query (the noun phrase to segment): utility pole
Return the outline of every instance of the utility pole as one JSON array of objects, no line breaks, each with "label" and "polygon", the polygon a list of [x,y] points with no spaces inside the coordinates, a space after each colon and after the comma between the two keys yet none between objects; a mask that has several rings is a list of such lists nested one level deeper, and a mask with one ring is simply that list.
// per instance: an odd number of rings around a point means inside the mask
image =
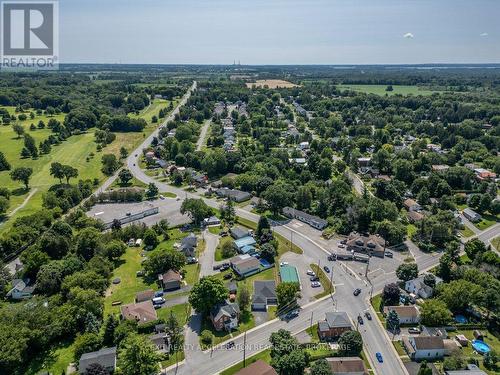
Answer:
[{"label": "utility pole", "polygon": [[313,315],[314,311],[311,311],[310,326],[311,330],[312,329],[313,323]]},{"label": "utility pole", "polygon": [[330,286],[330,294],[332,294],[333,290],[333,276],[334,272],[333,271],[333,266],[331,270]]},{"label": "utility pole", "polygon": [[246,331],[244,334],[243,357],[243,367],[246,367]]}]

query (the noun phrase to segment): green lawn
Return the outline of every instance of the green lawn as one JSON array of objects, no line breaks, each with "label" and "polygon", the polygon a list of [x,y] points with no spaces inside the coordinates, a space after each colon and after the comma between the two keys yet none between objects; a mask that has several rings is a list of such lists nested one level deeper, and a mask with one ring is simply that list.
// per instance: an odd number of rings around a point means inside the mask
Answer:
[{"label": "green lawn", "polygon": [[324,291],[314,296],[317,299],[321,298],[331,293],[334,293],[334,287],[330,281],[330,277],[327,276],[323,270],[323,269],[319,268],[317,264],[310,264],[312,271],[316,273],[320,280],[320,282],[324,290]]},{"label": "green lawn", "polygon": [[[233,255],[226,257],[225,258],[222,252],[222,248],[223,244],[230,242],[231,242],[234,240],[230,237],[231,236],[221,237],[218,245],[216,248],[214,258],[215,256],[215,261],[221,261],[225,259],[231,258]],[[217,232],[218,233],[220,230]]]},{"label": "green lawn", "polygon": [[[104,309],[105,315],[111,313],[118,313],[120,310],[120,305],[112,306],[113,301],[121,301],[121,305],[134,302],[136,293],[147,289],[159,290],[158,286],[155,281],[149,283],[142,277],[136,276],[136,272],[142,269],[141,262],[143,258],[141,256],[142,248],[133,247],[129,247],[120,259],[120,265],[114,270],[112,279],[119,277],[122,281],[118,284],[112,284],[106,293],[104,304]],[[177,229],[173,229],[169,231],[170,239],[159,244],[157,248],[172,248],[174,243],[179,241],[188,234],[184,233]],[[191,281],[195,280],[199,271],[196,264],[192,265],[187,265],[185,268],[187,272],[185,279]]]},{"label": "green lawn", "polygon": [[378,294],[374,296],[373,297],[371,303],[379,319],[380,319],[384,326],[385,326],[385,319],[383,315],[380,311],[380,306],[382,302],[382,294]]},{"label": "green lawn", "polygon": [[467,238],[473,236],[474,234],[474,233],[471,229],[466,226],[464,226],[464,229],[460,230],[460,233],[463,238]]},{"label": "green lawn", "polygon": [[439,93],[439,91],[435,91],[424,88],[421,88],[417,86],[403,85],[392,85],[394,91],[386,91],[387,85],[375,85],[353,84],[341,84],[336,87],[342,90],[351,90],[370,94],[383,95],[389,95],[389,96],[398,94],[405,95],[422,95],[426,96],[435,93]]},{"label": "green lawn", "polygon": [[478,229],[483,230],[484,230],[495,224],[499,221],[497,217],[492,215],[486,214],[482,214],[482,220],[477,223],[474,223],[474,224]]},{"label": "green lawn", "polygon": [[[208,330],[212,332],[214,336],[214,345],[219,344],[252,328],[255,327],[255,323],[253,315],[249,310],[241,311],[238,328],[230,333],[224,330],[220,331],[216,331],[213,326],[211,322],[208,318],[204,319],[202,325],[202,330]],[[200,344],[204,350],[210,348],[203,344],[200,339]]]},{"label": "green lawn", "polygon": [[74,347],[73,342],[69,342],[65,341],[57,345],[52,346],[50,350],[42,353],[34,359],[33,357],[25,371],[25,375],[34,375],[45,371],[52,374],[61,374],[65,372],[70,363],[74,362]]},{"label": "green lawn", "polygon": [[158,317],[165,320],[172,314],[175,316],[180,324],[183,325],[187,323],[191,313],[191,307],[189,303],[183,303],[175,306],[158,309],[157,312]]},{"label": "green lawn", "polygon": [[116,179],[110,187],[112,189],[117,189],[130,187],[147,188],[147,184],[146,184],[134,177],[126,184],[122,184],[119,179]]},{"label": "green lawn", "polygon": [[497,237],[492,240],[491,241],[492,245],[495,249],[500,250],[500,236],[498,237]]}]

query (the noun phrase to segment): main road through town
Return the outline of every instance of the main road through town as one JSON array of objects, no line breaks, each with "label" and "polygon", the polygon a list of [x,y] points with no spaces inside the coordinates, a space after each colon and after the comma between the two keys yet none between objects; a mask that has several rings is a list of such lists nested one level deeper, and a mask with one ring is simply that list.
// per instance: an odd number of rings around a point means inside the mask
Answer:
[{"label": "main road through town", "polygon": [[[268,347],[270,334],[282,328],[286,329],[294,333],[299,333],[318,321],[323,319],[328,311],[346,311],[355,322],[358,315],[371,308],[369,301],[370,294],[380,293],[385,283],[397,281],[394,273],[376,281],[371,284],[351,271],[346,265],[339,262],[332,262],[332,268],[335,293],[303,306],[298,317],[288,322],[276,319],[255,327],[246,333],[246,358]],[[244,335],[231,339],[236,343],[235,348],[229,350],[221,346],[211,351],[203,351],[191,340],[185,351],[194,351],[186,355],[187,359],[177,368],[169,368],[167,374],[216,374],[243,359],[243,347]],[[385,330],[376,318],[368,322],[365,318],[365,323],[357,327],[363,338],[366,353],[375,372],[381,375],[399,375],[408,373],[392,344]],[[171,192],[182,198],[202,198],[210,207],[219,208],[220,203],[215,200],[200,196],[158,181],[144,173],[139,166],[139,156],[144,148],[149,146],[153,138],[158,135],[158,128],[127,158],[127,167],[137,179],[145,183],[155,183],[160,192]],[[293,238],[294,244],[301,248],[309,258],[326,262],[328,250],[295,227],[285,225],[273,226],[274,231],[288,239]],[[428,269],[438,264],[439,257],[420,253],[415,257],[421,271]],[[236,208],[236,215],[255,222],[259,219],[258,215],[240,208]],[[180,107],[186,103],[191,91],[196,89],[195,81],[190,91],[185,96],[179,105],[169,117],[173,117]],[[500,227],[496,227],[480,239],[485,240],[499,231]],[[385,360],[380,364],[374,355],[379,351]],[[359,287],[363,292],[357,297],[353,295],[353,290]]]}]

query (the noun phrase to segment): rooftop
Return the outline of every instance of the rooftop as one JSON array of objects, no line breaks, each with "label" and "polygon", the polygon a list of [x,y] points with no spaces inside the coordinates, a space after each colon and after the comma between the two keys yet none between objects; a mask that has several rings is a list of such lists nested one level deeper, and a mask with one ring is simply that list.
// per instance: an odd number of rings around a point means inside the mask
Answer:
[{"label": "rooftop", "polygon": [[283,283],[284,282],[292,282],[299,283],[299,278],[297,270],[294,266],[287,265],[283,265],[281,266],[280,267],[280,277]]}]

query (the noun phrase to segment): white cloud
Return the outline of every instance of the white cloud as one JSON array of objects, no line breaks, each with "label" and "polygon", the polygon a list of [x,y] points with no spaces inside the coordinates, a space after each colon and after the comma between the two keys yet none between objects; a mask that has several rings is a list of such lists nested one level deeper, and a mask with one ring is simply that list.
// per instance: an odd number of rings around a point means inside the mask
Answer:
[{"label": "white cloud", "polygon": [[415,38],[414,37],[413,33],[407,32],[409,33],[404,34],[403,37],[409,39]]},{"label": "white cloud", "polygon": [[489,34],[486,32],[482,33],[479,35],[482,37],[487,37]]}]

